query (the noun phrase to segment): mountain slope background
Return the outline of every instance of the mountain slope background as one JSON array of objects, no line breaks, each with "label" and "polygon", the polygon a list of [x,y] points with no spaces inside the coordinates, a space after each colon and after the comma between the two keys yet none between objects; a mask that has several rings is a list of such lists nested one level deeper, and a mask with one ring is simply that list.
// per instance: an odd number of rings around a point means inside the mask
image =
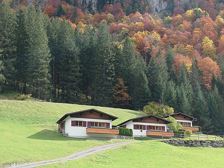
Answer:
[{"label": "mountain slope background", "polygon": [[76,103],[136,109],[142,109],[144,105],[151,101],[168,105],[180,112],[195,116],[199,125],[207,132],[223,133],[224,107],[224,16],[223,1],[210,0],[206,1],[199,0],[195,1],[184,0],[180,1],[173,0],[149,1],[144,0],[138,1],[133,0],[101,1],[78,1],[60,1],[56,0],[42,1],[13,1],[6,0],[1,2],[0,13],[0,87],[1,95],[13,90],[23,94],[19,99],[23,99],[30,95],[36,98],[56,102]]}]

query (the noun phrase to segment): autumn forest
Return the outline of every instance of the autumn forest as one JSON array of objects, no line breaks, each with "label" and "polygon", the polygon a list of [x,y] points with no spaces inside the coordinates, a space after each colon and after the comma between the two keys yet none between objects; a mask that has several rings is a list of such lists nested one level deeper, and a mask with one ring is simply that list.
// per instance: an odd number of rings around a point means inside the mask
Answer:
[{"label": "autumn forest", "polygon": [[0,92],[16,91],[26,95],[31,94],[34,98],[57,102],[87,104],[135,109],[141,109],[149,102],[156,102],[173,107],[176,111],[195,116],[199,125],[207,132],[219,133],[223,132],[224,122],[224,2],[220,0],[198,0],[184,4],[177,0],[171,0],[166,9],[159,11],[153,10],[146,0],[137,1],[133,0],[116,0],[96,2],[94,9],[92,0],[81,3],[77,0],[68,0],[64,1],[50,0],[43,2],[38,0],[31,3],[27,1],[3,0],[0,6]]}]

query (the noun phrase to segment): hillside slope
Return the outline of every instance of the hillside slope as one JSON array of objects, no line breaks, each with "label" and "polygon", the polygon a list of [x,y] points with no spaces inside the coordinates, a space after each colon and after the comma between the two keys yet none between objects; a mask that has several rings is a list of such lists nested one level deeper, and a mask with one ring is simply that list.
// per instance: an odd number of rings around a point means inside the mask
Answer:
[{"label": "hillside slope", "polygon": [[70,104],[54,103],[35,101],[0,100],[0,157],[0,167],[4,165],[15,163],[19,163],[36,161],[56,158],[68,155],[74,152],[82,150],[90,147],[107,143],[111,143],[115,141],[107,140],[81,139],[83,140],[77,139],[64,137],[57,132],[56,122],[64,113],[91,108],[95,108],[114,115],[118,116],[119,120],[115,121],[114,124],[116,124],[125,120],[136,116],[142,114],[142,113],[125,109],[121,109],[98,107]]},{"label": "hillside slope", "polygon": [[30,124],[46,124],[55,125],[57,120],[61,117],[66,113],[93,108],[100,110],[104,112],[118,117],[119,118],[112,123],[116,125],[129,119],[138,116],[144,115],[144,113],[137,111],[125,109],[113,108],[104,107],[96,106],[81,105],[75,104],[71,104],[55,103],[36,101],[26,101],[6,100],[0,100],[0,121],[13,121],[21,123]]}]

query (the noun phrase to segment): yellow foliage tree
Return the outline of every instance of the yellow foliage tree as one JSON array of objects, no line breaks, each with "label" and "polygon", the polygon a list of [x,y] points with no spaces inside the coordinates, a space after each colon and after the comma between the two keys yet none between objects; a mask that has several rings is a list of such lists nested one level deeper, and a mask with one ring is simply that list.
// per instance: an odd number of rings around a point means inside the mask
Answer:
[{"label": "yellow foliage tree", "polygon": [[216,18],[215,22],[219,28],[223,27],[224,25],[224,20],[219,14]]},{"label": "yellow foliage tree", "polygon": [[209,57],[213,59],[214,59],[216,54],[216,50],[215,46],[213,42],[209,37],[205,36],[203,39],[202,44],[202,52],[204,56]]}]

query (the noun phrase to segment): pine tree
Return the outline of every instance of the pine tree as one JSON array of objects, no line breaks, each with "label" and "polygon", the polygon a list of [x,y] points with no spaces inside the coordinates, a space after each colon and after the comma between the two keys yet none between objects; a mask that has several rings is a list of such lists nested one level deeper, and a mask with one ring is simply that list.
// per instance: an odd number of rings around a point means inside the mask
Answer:
[{"label": "pine tree", "polygon": [[197,122],[201,127],[202,125],[203,131],[208,131],[210,129],[211,123],[211,122],[208,109],[208,105],[205,98],[200,86],[199,83],[194,83],[196,84],[194,89],[194,93],[192,106],[192,114],[196,119],[197,117]]},{"label": "pine tree", "polygon": [[15,69],[16,49],[16,38],[15,34],[16,28],[16,16],[15,12],[11,9],[10,8],[8,4],[6,4],[3,2],[0,6],[0,40],[1,60],[1,77],[0,77],[2,82],[0,83],[4,84],[2,83],[9,85],[14,85],[15,77]]},{"label": "pine tree", "polygon": [[219,58],[217,62],[219,65],[221,70],[221,74],[222,72],[221,78],[219,78],[215,79],[215,82],[214,83],[217,87],[219,91],[219,92],[223,99],[224,99],[224,57],[223,56],[219,57]]},{"label": "pine tree", "polygon": [[129,76],[130,85],[129,83],[130,94],[132,98],[132,106],[136,109],[140,109],[149,101],[150,97],[150,90],[148,86],[148,81],[146,73],[146,66],[142,58],[138,57],[136,57],[135,63],[133,69],[130,70],[130,78]]},{"label": "pine tree", "polygon": [[103,21],[100,25],[97,33],[98,35],[96,50],[95,65],[95,76],[93,84],[93,94],[92,99],[93,97],[93,103],[97,105],[102,105],[107,106],[112,104],[113,89],[115,73],[114,64],[114,56],[112,42],[111,36],[108,30],[107,24]]},{"label": "pine tree", "polygon": [[48,94],[49,84],[49,64],[50,52],[48,46],[48,40],[42,14],[31,6],[27,10],[19,12],[18,21],[19,28],[17,39],[18,37],[17,50],[18,48],[17,63],[17,71],[18,79],[23,85],[23,92],[26,93],[27,91],[26,87],[28,86],[29,92],[31,92],[35,97],[40,98],[47,98]]},{"label": "pine tree", "polygon": [[79,51],[75,43],[74,35],[74,31],[70,25],[67,21],[65,21],[61,23],[58,40],[59,51],[58,53],[59,55],[55,58],[56,66],[58,70],[57,74],[58,72],[59,87],[61,91],[61,100],[64,102],[78,102],[80,94],[79,84],[80,82],[81,77],[80,68]]},{"label": "pine tree", "polygon": [[48,40],[46,31],[43,18],[43,14],[39,11],[36,11],[33,7],[29,7],[31,8],[28,8],[28,14],[26,22],[26,27],[25,27],[28,33],[28,46],[27,50],[28,56],[28,63],[29,61],[28,68],[28,83],[32,88],[31,87],[32,92],[36,97],[41,98],[47,98],[48,94],[49,86],[49,71],[50,51],[48,45]]},{"label": "pine tree", "polygon": [[117,52],[116,59],[116,75],[123,78],[125,83],[128,88],[128,92],[131,97],[132,98],[131,103],[132,108],[140,109],[141,108],[149,101],[150,93],[150,91],[148,87],[148,82],[146,74],[146,66],[142,59],[141,59],[139,55],[135,50],[133,45],[130,39],[126,38],[124,43],[123,48],[122,50]]},{"label": "pine tree", "polygon": [[128,93],[128,90],[124,83],[123,79],[121,78],[117,78],[117,82],[115,86],[114,87],[114,93],[113,97],[115,106],[118,107],[126,108],[129,107],[131,98]]},{"label": "pine tree", "polygon": [[96,29],[90,26],[86,28],[84,32],[81,32],[79,28],[79,26],[77,29],[75,33],[76,39],[76,44],[77,44],[79,49],[80,49],[80,66],[82,77],[81,83],[80,84],[80,88],[82,91],[86,96],[86,97],[90,97],[93,94],[92,91],[95,75],[96,70],[95,67],[95,61],[96,54],[97,40]]},{"label": "pine tree", "polygon": [[3,59],[1,51],[2,52],[0,49],[0,93],[3,89],[4,84],[5,80],[5,77],[3,73],[4,68],[3,63]]},{"label": "pine tree", "polygon": [[177,106],[176,108],[177,110],[186,114],[191,115],[191,105],[187,96],[187,91],[186,93],[185,87],[182,83],[181,85],[177,87]]},{"label": "pine tree", "polygon": [[138,54],[135,50],[132,42],[130,38],[126,38],[123,45],[123,49],[119,50],[118,51],[115,58],[116,71],[116,75],[118,76],[122,76],[125,82],[129,83],[128,81],[130,77],[129,74],[132,68],[133,69],[135,65],[136,56],[137,58]]},{"label": "pine tree", "polygon": [[171,80],[172,81],[168,81],[166,85],[165,93],[164,98],[165,96],[165,104],[166,104],[172,107],[176,107],[177,96],[175,83]]},{"label": "pine tree", "polygon": [[182,65],[180,68],[177,80],[179,86],[183,88],[184,92],[184,95],[186,95],[186,99],[188,99],[188,102],[191,106],[192,100],[193,92],[189,77],[188,73],[185,67],[185,66]]},{"label": "pine tree", "polygon": [[59,62],[60,50],[59,41],[60,27],[62,23],[61,19],[55,18],[53,20],[52,18],[47,27],[48,41],[48,45],[50,49],[51,56],[50,61],[50,73],[51,75],[50,82],[52,86],[52,97],[54,101],[59,101],[59,89],[60,91],[59,82],[59,76],[58,78],[59,72]]},{"label": "pine tree", "polygon": [[19,10],[17,17],[17,34],[16,32],[17,38],[17,47],[16,66],[16,78],[19,89],[21,89],[21,92],[26,94],[28,91],[27,92],[28,74],[28,64],[29,66],[28,57],[28,53],[27,49],[28,45],[28,33],[26,29],[27,11],[27,9],[23,10]]},{"label": "pine tree", "polygon": [[172,48],[168,48],[167,54],[166,57],[167,71],[169,75],[169,78],[173,80],[175,80],[175,78],[176,80],[174,71],[173,66],[174,56],[173,49]]},{"label": "pine tree", "polygon": [[212,124],[214,127],[212,131],[219,132],[223,131],[224,123],[223,125],[224,115],[224,102],[218,91],[217,87],[215,86],[214,88],[209,94],[208,104],[210,116],[212,121]]},{"label": "pine tree", "polygon": [[193,60],[192,66],[192,70],[190,74],[190,80],[192,87],[193,90],[199,86],[197,85],[201,85],[200,80],[200,76],[199,78],[200,73],[198,69],[196,64],[196,60]]},{"label": "pine tree", "polygon": [[157,58],[151,58],[151,59],[148,66],[148,75],[149,87],[151,91],[151,97],[153,101],[159,102],[163,103],[164,102],[164,98],[166,86],[168,79],[167,67],[164,59],[159,56],[155,57]]}]

